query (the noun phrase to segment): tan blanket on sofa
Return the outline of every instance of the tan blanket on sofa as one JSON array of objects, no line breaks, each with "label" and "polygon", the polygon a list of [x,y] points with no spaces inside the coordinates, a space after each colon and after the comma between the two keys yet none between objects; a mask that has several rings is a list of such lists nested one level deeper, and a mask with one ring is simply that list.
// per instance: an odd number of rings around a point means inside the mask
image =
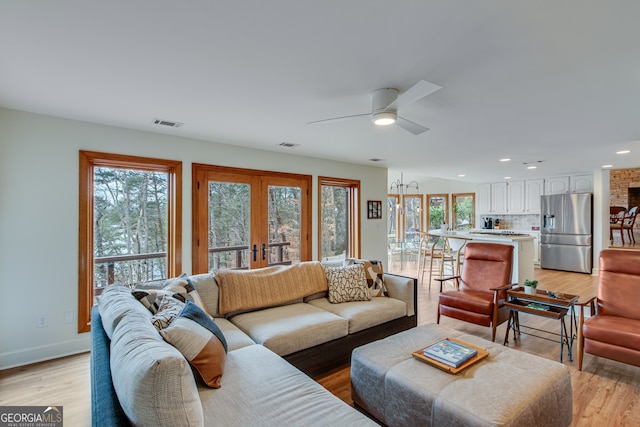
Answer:
[{"label": "tan blanket on sofa", "polygon": [[271,307],[295,301],[310,295],[328,290],[327,283],[323,267],[319,262],[314,261],[284,266],[277,266],[245,271],[235,270],[220,270],[215,277],[219,287],[219,313],[224,315],[232,312]]}]

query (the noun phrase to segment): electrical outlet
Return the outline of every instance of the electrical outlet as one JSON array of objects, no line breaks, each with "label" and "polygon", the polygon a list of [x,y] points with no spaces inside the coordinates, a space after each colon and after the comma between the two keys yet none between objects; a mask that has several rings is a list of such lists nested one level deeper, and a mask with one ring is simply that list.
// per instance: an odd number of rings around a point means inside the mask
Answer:
[{"label": "electrical outlet", "polygon": [[47,327],[48,325],[48,317],[45,315],[40,315],[37,319],[37,327],[40,328]]},{"label": "electrical outlet", "polygon": [[68,311],[64,313],[64,322],[65,324],[69,324],[73,322],[73,313],[72,311]]}]

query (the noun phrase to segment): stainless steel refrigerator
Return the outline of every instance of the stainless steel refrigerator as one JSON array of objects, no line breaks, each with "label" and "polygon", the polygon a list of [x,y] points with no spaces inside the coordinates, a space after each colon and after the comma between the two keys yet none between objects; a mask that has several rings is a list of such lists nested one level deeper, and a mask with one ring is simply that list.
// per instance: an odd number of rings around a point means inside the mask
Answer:
[{"label": "stainless steel refrigerator", "polygon": [[541,268],[587,273],[591,274],[592,266],[592,193],[572,193],[570,194],[546,195],[541,197],[542,216],[541,233],[541,252],[540,264]]}]

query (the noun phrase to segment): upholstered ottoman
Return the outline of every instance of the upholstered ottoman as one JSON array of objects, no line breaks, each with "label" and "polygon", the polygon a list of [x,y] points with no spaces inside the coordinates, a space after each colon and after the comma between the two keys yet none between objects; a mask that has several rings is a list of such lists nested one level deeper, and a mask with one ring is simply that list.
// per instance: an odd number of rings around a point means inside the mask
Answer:
[{"label": "upholstered ottoman", "polygon": [[[355,349],[352,355],[351,372],[352,397],[356,405],[388,426],[567,426],[572,422],[572,392],[570,374],[567,367],[557,362],[508,348],[489,341],[444,327],[433,324],[411,329]],[[455,337],[487,349],[489,356],[457,374],[453,375],[414,358],[411,353],[447,337]]]}]

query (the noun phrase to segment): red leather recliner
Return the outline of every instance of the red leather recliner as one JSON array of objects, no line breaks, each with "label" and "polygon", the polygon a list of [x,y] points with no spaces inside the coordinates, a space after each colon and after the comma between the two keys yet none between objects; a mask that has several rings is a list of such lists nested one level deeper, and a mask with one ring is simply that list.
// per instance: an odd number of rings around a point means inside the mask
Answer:
[{"label": "red leather recliner", "polygon": [[461,276],[455,276],[457,283],[457,290],[443,291],[443,282],[452,278],[435,279],[441,282],[437,318],[438,324],[442,315],[480,325],[492,327],[492,341],[495,341],[495,334],[497,326],[508,319],[509,311],[504,305],[507,297],[506,290],[513,286],[511,282],[513,246],[501,244],[471,242],[466,245],[464,255],[464,268]]},{"label": "red leather recliner", "polygon": [[582,370],[583,352],[640,367],[640,251],[607,249],[602,251],[600,255],[600,266],[597,296],[587,302],[593,307],[595,302],[596,314],[585,320],[584,315],[584,306],[581,307],[578,343],[578,369]]}]

